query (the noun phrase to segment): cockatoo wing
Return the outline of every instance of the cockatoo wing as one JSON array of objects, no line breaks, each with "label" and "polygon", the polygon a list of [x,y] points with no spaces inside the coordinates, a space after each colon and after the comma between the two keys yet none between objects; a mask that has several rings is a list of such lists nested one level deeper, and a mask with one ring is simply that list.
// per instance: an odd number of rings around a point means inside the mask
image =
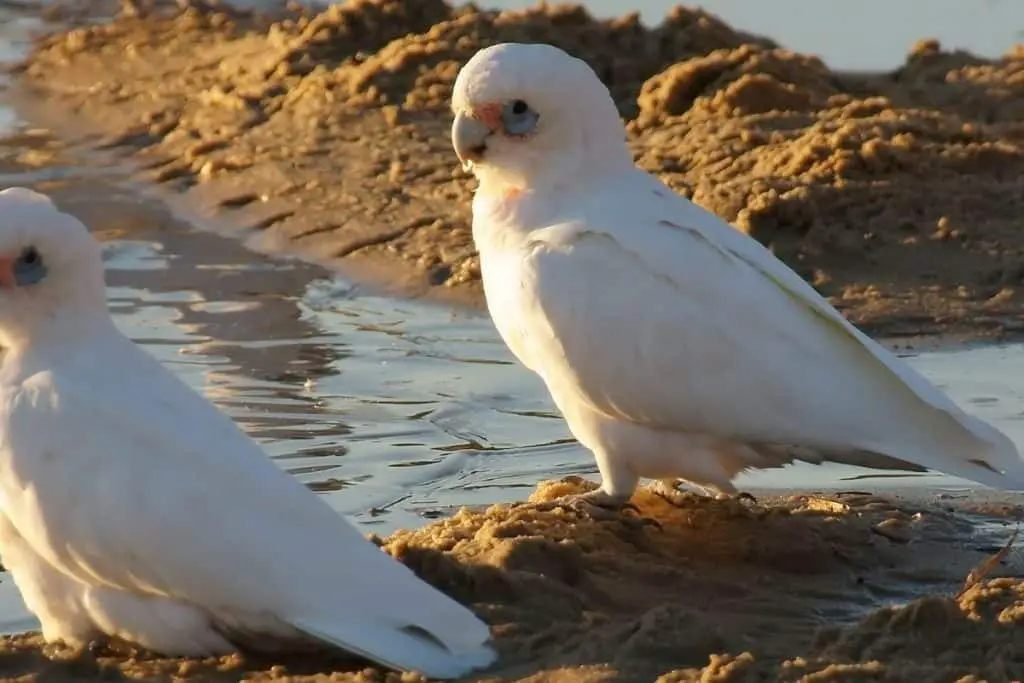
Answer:
[{"label": "cockatoo wing", "polygon": [[572,396],[607,416],[657,428],[721,436],[753,444],[780,444],[810,447],[843,462],[876,466],[887,458],[905,461],[998,487],[1024,485],[1024,465],[1013,443],[994,427],[964,412],[919,374],[856,329],[805,282],[757,242],[734,229],[718,217],[677,195],[650,175],[637,170],[579,202],[576,220],[530,232],[526,260],[521,265],[521,354],[525,363],[539,372],[557,395]]},{"label": "cockatoo wing", "polygon": [[178,598],[204,607],[229,625],[249,617],[277,620],[396,668],[416,669],[438,677],[456,676],[493,660],[488,627],[464,607],[432,587],[368,541],[318,497],[268,459],[234,423],[125,338],[111,334],[50,370],[26,374],[25,381],[4,391],[2,409],[6,423],[0,433],[4,511],[35,551],[62,571],[87,583]]}]

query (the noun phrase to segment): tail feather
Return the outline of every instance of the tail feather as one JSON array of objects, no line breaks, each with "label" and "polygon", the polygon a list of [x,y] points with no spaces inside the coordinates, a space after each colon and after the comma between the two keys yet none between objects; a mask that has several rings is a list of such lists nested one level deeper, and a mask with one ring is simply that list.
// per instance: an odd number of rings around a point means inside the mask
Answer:
[{"label": "tail feather", "polygon": [[1001,431],[977,417],[961,412],[954,414],[936,410],[933,414],[939,420],[933,420],[928,429],[906,430],[904,443],[864,445],[860,448],[819,448],[778,444],[762,444],[750,446],[755,459],[749,457],[733,469],[747,467],[780,467],[797,460],[815,464],[830,462],[874,469],[913,472],[938,471],[1001,490],[1024,490],[1024,463],[1014,442]]},{"label": "tail feather", "polygon": [[[781,467],[799,461],[817,465],[832,463],[849,465],[881,470],[893,470],[905,472],[926,472],[927,468],[912,462],[881,453],[855,448],[840,449],[818,448],[780,444],[759,444],[750,446],[759,459],[756,466],[760,468]],[[745,467],[751,465],[744,462]]]},{"label": "tail feather", "polygon": [[[835,309],[802,278],[768,253],[763,246],[736,231],[722,229],[722,224],[708,221],[706,234],[712,234],[716,244],[748,264],[788,294],[798,306],[802,306],[830,325],[838,345],[844,340],[860,350],[865,372],[885,371],[878,378],[888,375],[890,390],[902,386],[930,415],[915,411],[922,421],[910,423],[934,432],[930,434],[918,433],[902,444],[861,444],[860,452],[869,451],[875,454],[894,453],[883,457],[892,465],[895,460],[904,460],[929,469],[936,469],[995,488],[1017,490],[1024,488],[1024,461],[1013,442],[997,428],[964,411],[948,396],[908,364],[858,329]],[[857,464],[855,455],[848,463]]]},{"label": "tail feather", "polygon": [[376,623],[370,620],[330,621],[312,618],[289,619],[293,626],[312,637],[354,653],[392,669],[402,671],[417,671],[431,678],[446,679],[459,678],[475,670],[489,666],[497,659],[497,653],[484,641],[465,651],[453,652],[428,632],[413,626],[398,628],[389,624]]},{"label": "tail feather", "polygon": [[898,453],[899,457],[938,471],[1001,490],[1019,490],[1024,487],[1024,463],[1015,444],[1001,431],[994,426],[975,416],[955,408],[950,410],[932,409],[913,422],[908,420],[905,431],[883,450],[888,453]]},{"label": "tail feather", "polygon": [[[1017,446],[1007,435],[991,424],[973,415],[961,413],[959,422],[966,427],[982,447],[974,451],[975,455],[966,459],[966,464],[970,465],[969,474],[959,475],[999,489],[1008,490],[1024,490],[1024,462]],[[980,470],[988,475],[986,481],[969,475],[977,474],[974,470]]]}]

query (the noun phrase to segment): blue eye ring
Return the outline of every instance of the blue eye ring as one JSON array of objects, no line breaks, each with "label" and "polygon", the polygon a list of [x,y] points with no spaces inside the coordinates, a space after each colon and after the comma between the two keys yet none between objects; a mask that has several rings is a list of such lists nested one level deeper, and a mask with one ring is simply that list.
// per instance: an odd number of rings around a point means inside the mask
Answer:
[{"label": "blue eye ring", "polygon": [[48,272],[42,255],[33,245],[24,248],[13,264],[13,271],[15,282],[20,286],[24,286],[37,284],[45,278]]},{"label": "blue eye ring", "polygon": [[19,257],[19,261],[29,266],[36,264],[41,258],[37,249],[33,246],[29,246],[24,249]]},{"label": "blue eye ring", "polygon": [[511,136],[524,136],[533,132],[537,125],[540,115],[530,107],[528,103],[520,99],[516,99],[506,103],[502,108],[501,119],[504,132]]}]

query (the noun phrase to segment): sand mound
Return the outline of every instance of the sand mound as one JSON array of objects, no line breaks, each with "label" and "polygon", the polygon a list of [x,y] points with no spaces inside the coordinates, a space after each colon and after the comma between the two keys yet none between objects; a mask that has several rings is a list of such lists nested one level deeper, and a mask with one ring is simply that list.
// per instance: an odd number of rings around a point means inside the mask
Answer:
[{"label": "sand mound", "polygon": [[671,117],[683,115],[694,106],[704,109],[711,115],[731,116],[772,112],[805,111],[823,107],[832,95],[838,94],[833,76],[819,59],[784,50],[745,45],[735,49],[722,49],[675,64],[645,81],[638,99],[640,113],[634,129],[658,126]]},{"label": "sand mound", "polygon": [[[1016,223],[1024,201],[1014,189],[1024,166],[1023,150],[998,125],[966,120],[942,109],[900,108],[885,96],[856,97],[839,89],[842,81],[816,60],[783,51],[746,47],[730,52],[718,52],[677,65],[646,82],[640,97],[641,115],[630,125],[641,166],[662,174],[671,185],[766,244],[839,303],[860,307],[859,314],[897,316],[906,309],[941,306],[947,315],[978,315],[978,306],[998,309],[1015,291],[1019,275],[1014,264],[1020,257]],[[941,275],[956,271],[957,289]],[[904,301],[892,300],[898,291]]]},{"label": "sand mound", "polygon": [[887,79],[892,83],[890,97],[897,103],[942,110],[954,114],[962,119],[988,123],[1008,124],[1019,133],[1024,122],[1024,46],[1018,45],[1001,59],[991,60],[981,59],[963,51],[945,52],[936,40],[921,40],[912,50],[905,65]]},{"label": "sand mound", "polygon": [[517,12],[482,12],[467,8],[453,12],[449,20],[438,23],[423,33],[407,35],[389,44],[354,68],[348,76],[355,92],[371,89],[378,102],[400,104],[407,109],[433,108],[446,110],[449,105],[452,86],[460,66],[481,48],[500,42],[543,42],[556,45],[574,55],[586,55],[590,64],[609,87],[625,115],[635,111],[638,90],[649,75],[670,64],[720,48],[736,48],[750,41],[767,42],[732,30],[716,18],[702,11],[677,7],[654,34],[644,27],[635,13],[607,21],[594,20],[582,6],[556,5]]},{"label": "sand mound", "polygon": [[[916,599],[904,607],[876,607],[934,591],[955,594],[963,577],[1005,538],[978,532],[970,515],[934,505],[910,505],[855,492],[832,497],[794,496],[759,504],[691,497],[678,508],[643,490],[634,499],[644,514],[659,521],[664,529],[633,530],[617,522],[583,522],[571,514],[495,506],[483,512],[463,511],[419,530],[399,532],[379,544],[435,586],[472,607],[491,624],[502,659],[485,680],[655,681],[840,680],[952,680],[969,674],[992,681],[1024,676],[1024,634],[1016,623],[1024,618],[1024,589],[1017,580],[997,579],[977,584],[959,599],[937,595]],[[400,680],[347,659],[305,659],[270,663],[238,656],[206,660],[166,659],[116,645],[94,653],[42,655],[35,635],[6,639],[0,654],[0,676],[21,670],[52,681],[78,680],[75,676],[110,677],[118,671],[155,680],[310,680]],[[594,484],[571,480],[541,484],[532,501],[593,488]]]}]

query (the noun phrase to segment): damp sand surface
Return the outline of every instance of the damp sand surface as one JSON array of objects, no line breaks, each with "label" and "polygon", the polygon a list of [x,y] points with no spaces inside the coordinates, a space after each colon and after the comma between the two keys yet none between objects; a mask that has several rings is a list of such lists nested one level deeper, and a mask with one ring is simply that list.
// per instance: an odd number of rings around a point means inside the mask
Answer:
[{"label": "damp sand surface", "polygon": [[[935,205],[974,211],[973,236],[995,234],[1010,180],[976,159],[1016,157],[1012,126],[968,97],[873,105],[842,75],[820,74],[835,90],[826,100],[750,112],[735,103],[748,87],[809,97],[823,84],[800,81],[819,65],[697,14],[677,13],[673,30],[591,20],[578,12],[535,11],[499,17],[419,3],[363,3],[271,20],[232,11],[201,9],[133,17],[52,39],[33,56],[22,81],[52,106],[72,107],[89,143],[127,129],[112,148],[129,176],[140,161],[173,205],[205,207],[254,247],[302,254],[393,282],[392,272],[406,273],[400,288],[480,303],[466,220],[469,184],[448,158],[444,104],[458,62],[495,39],[548,39],[586,56],[586,46],[609,41],[636,63],[605,62],[602,67],[631,123],[631,140],[642,164],[657,164],[670,183],[724,215],[732,192],[737,226],[772,244],[793,265],[810,263],[819,288],[837,287],[836,301],[854,318],[893,334],[954,333],[982,336],[1013,331],[1015,293],[999,309],[950,290],[953,275],[985,259],[957,234],[894,245],[865,238],[838,245],[814,242],[837,233],[834,212],[862,210],[878,173],[884,198],[904,190],[902,209],[926,226]],[[374,431],[386,413],[341,408],[324,419],[314,386],[331,384],[329,368],[346,367],[337,383],[390,381],[393,375],[358,368],[368,346],[346,345],[307,327],[289,344],[247,344],[309,321],[310,310],[286,301],[307,296],[309,283],[328,272],[303,265],[267,268],[274,296],[254,293],[220,274],[200,289],[207,301],[176,302],[184,333],[208,332],[199,354],[226,353],[230,365],[252,373],[241,385],[212,369],[172,363],[173,339],[149,346],[236,417],[288,466],[304,423],[324,431],[309,440],[325,448],[291,470],[370,531],[377,522],[383,548],[490,622],[503,658],[483,680],[584,681],[847,681],[1004,681],[1024,677],[1020,621],[1024,604],[1020,557],[1013,550],[992,563],[990,575],[959,596],[966,575],[1006,543],[1021,512],[1017,501],[962,489],[902,494],[871,479],[803,494],[755,491],[760,503],[686,498],[679,508],[641,490],[634,501],[662,530],[478,503],[523,496],[536,481],[592,464],[585,453],[545,431],[550,407],[525,384],[503,398],[495,387],[461,397],[454,410],[443,394],[411,420],[428,422],[458,444]],[[343,659],[262,661],[242,656],[205,660],[161,658],[116,644],[90,653],[67,653],[28,634],[2,640],[0,675],[9,680],[416,680]],[[52,192],[114,244],[113,260],[134,248],[144,255],[119,284],[158,292],[167,275],[140,276],[154,215],[85,185],[69,186],[66,167],[54,167],[62,145],[42,143],[20,152],[5,178]],[[555,456],[489,490],[488,471],[504,454],[486,438],[524,432],[495,415],[526,417],[545,438],[509,456]],[[237,88],[283,30],[296,52],[263,76],[282,87],[248,97]],[[376,484],[396,491],[429,488],[434,506],[407,506],[399,526],[420,527],[392,533],[398,506],[359,498]],[[158,240],[199,265],[227,271],[214,242],[164,234]],[[774,169],[772,151],[794,153],[800,138],[828,134],[840,138],[791,172]],[[391,460],[396,470],[428,472],[415,479],[391,479],[368,465],[405,443],[432,457]],[[947,257],[935,267],[941,281],[924,286],[913,280],[920,246]],[[908,144],[913,165],[871,165],[861,143],[872,140],[895,157]],[[532,496],[539,501],[594,485],[574,480],[542,483]],[[804,206],[808,234],[788,234],[779,206]],[[307,234],[288,231],[315,216],[350,219]],[[949,184],[917,204],[928,166]],[[947,128],[951,117],[986,118],[973,136]],[[442,225],[404,226],[432,201]],[[901,271],[871,263],[872,249],[901,254]],[[968,68],[972,79],[1013,65],[1013,56]],[[331,81],[365,64],[368,86]],[[140,335],[147,326],[122,304],[120,322]],[[278,386],[307,387],[312,397],[286,393],[260,405]],[[351,296],[331,288],[313,291],[319,305]],[[960,70],[965,64],[924,44],[919,50]],[[979,391],[969,409],[984,412],[1000,401]],[[981,99],[1011,103],[1013,89],[1003,84]],[[846,295],[859,276],[874,288],[863,298]],[[758,188],[754,171],[793,185]],[[478,500],[465,500],[459,483],[481,483]],[[1006,425],[1019,419],[1019,405],[1000,404]],[[420,352],[406,368],[451,357]],[[776,216],[779,234],[756,229],[762,217]],[[233,318],[237,312],[259,300],[264,314]],[[326,430],[354,413],[356,430]],[[985,180],[997,197],[965,189]],[[750,125],[767,136],[741,144]],[[649,135],[686,129],[661,144]],[[446,509],[463,502],[478,504],[449,516]],[[402,227],[394,236],[357,231]],[[383,39],[398,20],[414,23]],[[404,149],[422,152],[402,158],[383,156]],[[271,178],[296,185],[272,192]],[[46,85],[38,68],[52,58]],[[884,202],[872,223],[885,226]],[[381,449],[351,453],[368,441]],[[209,148],[203,131],[220,131]],[[416,514],[443,518],[424,525]],[[860,111],[847,120],[836,108]],[[709,141],[728,140],[723,153]]]}]

